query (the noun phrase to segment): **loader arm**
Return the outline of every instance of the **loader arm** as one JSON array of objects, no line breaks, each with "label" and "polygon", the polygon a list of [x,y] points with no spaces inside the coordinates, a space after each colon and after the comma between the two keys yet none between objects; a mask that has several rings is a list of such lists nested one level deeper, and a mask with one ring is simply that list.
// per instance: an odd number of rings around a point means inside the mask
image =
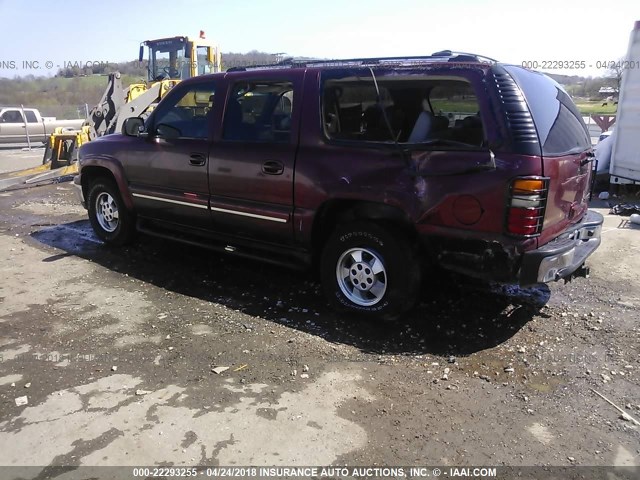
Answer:
[{"label": "loader arm", "polygon": [[118,114],[125,103],[125,93],[122,87],[121,76],[119,72],[109,74],[107,87],[99,103],[89,112],[89,116],[84,123],[90,127],[90,140],[115,131],[115,124]]},{"label": "loader arm", "polygon": [[127,118],[140,116],[160,101],[162,95],[163,87],[162,82],[157,82],[150,87],[143,93],[139,95],[133,100],[122,106],[116,117],[113,127],[113,130],[106,133],[112,133],[121,132],[123,123]]}]

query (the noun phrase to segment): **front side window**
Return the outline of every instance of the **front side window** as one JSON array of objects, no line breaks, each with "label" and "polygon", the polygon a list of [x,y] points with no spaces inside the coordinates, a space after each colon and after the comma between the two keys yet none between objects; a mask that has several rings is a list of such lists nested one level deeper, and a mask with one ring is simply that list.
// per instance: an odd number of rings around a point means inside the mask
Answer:
[{"label": "front side window", "polygon": [[204,84],[190,87],[182,94],[174,97],[175,101],[162,104],[156,112],[154,120],[154,127],[157,134],[165,138],[190,138],[205,139],[209,137],[208,124],[208,117],[213,105],[216,90],[212,84]]},{"label": "front side window", "polygon": [[462,78],[428,75],[381,75],[377,77],[377,89],[370,74],[325,80],[323,88],[322,109],[323,123],[326,135],[330,139],[370,142],[387,142],[455,147],[479,147],[483,145],[484,131],[474,90],[470,83]]},{"label": "front side window", "polygon": [[19,111],[15,110],[10,110],[3,113],[1,118],[2,122],[7,123],[23,123],[23,119],[22,116]]},{"label": "front side window", "polygon": [[240,82],[235,84],[228,99],[225,112],[223,139],[230,140],[256,142],[288,142],[290,139],[292,119],[293,97],[293,86],[291,82],[283,81],[266,81],[264,82]]}]

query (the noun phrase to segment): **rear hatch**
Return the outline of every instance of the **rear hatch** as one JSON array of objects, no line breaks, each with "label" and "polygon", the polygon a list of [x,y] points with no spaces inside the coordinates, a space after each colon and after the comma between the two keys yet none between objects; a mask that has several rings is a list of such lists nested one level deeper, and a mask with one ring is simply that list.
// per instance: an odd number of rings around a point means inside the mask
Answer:
[{"label": "rear hatch", "polygon": [[535,125],[541,149],[542,161],[542,175],[548,179],[548,192],[542,232],[539,238],[539,245],[543,245],[582,219],[588,208],[592,170],[593,153],[587,128],[576,106],[561,85],[545,75],[515,66],[504,66],[517,83],[523,93]]}]

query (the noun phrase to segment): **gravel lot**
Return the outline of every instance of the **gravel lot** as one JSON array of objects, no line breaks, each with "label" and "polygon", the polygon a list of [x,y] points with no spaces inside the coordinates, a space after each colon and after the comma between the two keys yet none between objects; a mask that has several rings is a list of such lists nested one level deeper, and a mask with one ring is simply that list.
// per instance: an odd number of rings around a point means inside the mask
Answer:
[{"label": "gravel lot", "polygon": [[[41,468],[57,465],[403,465],[616,466],[614,478],[638,478],[640,458],[640,366],[640,230],[595,201],[593,207],[606,215],[602,246],[591,259],[591,277],[527,290],[471,284],[454,278],[431,277],[420,306],[397,325],[367,323],[333,313],[326,306],[314,277],[146,237],[126,249],[109,248],[96,239],[69,183],[0,192],[0,466],[25,465]],[[625,412],[619,411],[592,390],[599,392]],[[0,150],[0,171],[8,154]],[[0,478],[12,478],[7,468]]]}]

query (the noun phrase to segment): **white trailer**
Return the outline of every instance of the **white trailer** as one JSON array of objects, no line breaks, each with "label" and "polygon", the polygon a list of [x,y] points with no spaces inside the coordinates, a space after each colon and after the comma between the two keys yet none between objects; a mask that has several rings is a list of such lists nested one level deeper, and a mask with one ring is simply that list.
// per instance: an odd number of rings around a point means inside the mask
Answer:
[{"label": "white trailer", "polygon": [[636,21],[634,28],[631,33],[629,47],[625,60],[621,62],[623,73],[616,121],[612,140],[613,144],[610,168],[610,183],[615,184],[640,184],[640,21]]}]

